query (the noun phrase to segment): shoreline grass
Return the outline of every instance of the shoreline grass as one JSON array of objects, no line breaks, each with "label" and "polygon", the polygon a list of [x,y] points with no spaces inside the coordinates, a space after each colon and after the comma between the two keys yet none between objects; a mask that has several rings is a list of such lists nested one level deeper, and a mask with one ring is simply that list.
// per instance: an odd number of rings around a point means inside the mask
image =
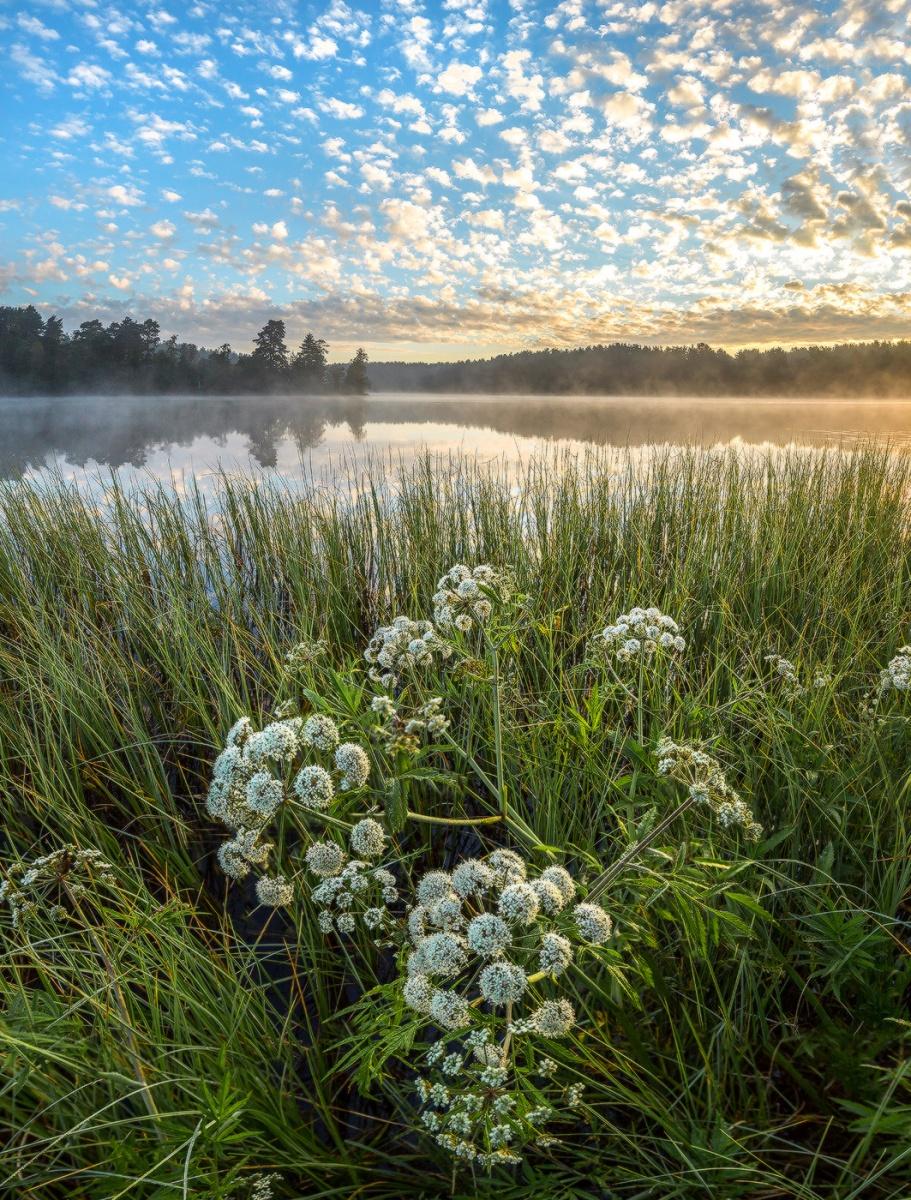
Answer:
[{"label": "shoreline grass", "polygon": [[[97,849],[122,872],[93,924],[102,950],[75,927],[23,939],[2,916],[0,1035],[0,1189],[13,1196],[245,1197],[256,1172],[280,1172],[277,1197],[528,1196],[682,1200],[698,1197],[888,1200],[911,1191],[911,1077],[908,1064],[909,705],[896,695],[867,715],[863,702],[911,630],[911,551],[907,514],[911,461],[881,445],[848,451],[684,450],[540,458],[518,469],[433,457],[303,492],[224,478],[215,506],[200,493],[110,491],[103,503],[60,485],[0,487],[0,783],[3,861],[45,853],[64,842]],[[453,726],[491,777],[502,771],[517,818],[595,873],[630,845],[650,809],[674,807],[647,760],[659,736],[707,740],[767,830],[758,849],[739,859],[705,822],[675,821],[638,873],[609,897],[614,918],[639,936],[632,998],[611,971],[595,968],[576,1004],[589,1018],[564,1063],[591,1090],[590,1119],[556,1150],[489,1177],[458,1173],[416,1132],[407,1066],[394,1056],[371,1068],[376,1031],[358,998],[395,977],[388,961],[368,972],[328,945],[309,910],[267,916],[241,884],[230,888],[212,864],[219,836],[201,806],[215,753],[238,715],[270,713],[281,693],[283,654],[300,638],[326,638],[333,672],[356,670],[369,634],[397,612],[426,616],[437,576],[454,561],[508,564],[527,600],[524,634],[511,653],[507,686],[511,731],[493,762],[491,705],[453,683]],[[638,681],[636,703],[583,662],[589,636],[637,602],[675,614],[690,646],[679,677]],[[416,825],[404,847],[446,867],[479,834]],[[790,697],[764,658],[775,653],[795,662],[808,690]]]}]

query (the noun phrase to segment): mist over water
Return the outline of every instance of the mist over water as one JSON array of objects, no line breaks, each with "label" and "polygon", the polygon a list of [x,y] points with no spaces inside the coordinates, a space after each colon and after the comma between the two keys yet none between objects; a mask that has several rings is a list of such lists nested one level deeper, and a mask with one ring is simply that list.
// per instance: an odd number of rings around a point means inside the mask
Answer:
[{"label": "mist over water", "polygon": [[429,395],[385,393],[369,397],[255,396],[111,396],[0,398],[0,479],[39,478],[60,475],[80,485],[114,469],[128,483],[132,477],[178,483],[193,478],[200,480],[219,472],[250,472],[292,480],[331,469],[334,461],[386,452],[408,457],[426,449],[522,459],[543,448],[582,449],[587,445],[640,447],[655,443],[715,445],[719,443],[832,445],[879,437],[900,444],[911,438],[911,402],[726,399]]}]

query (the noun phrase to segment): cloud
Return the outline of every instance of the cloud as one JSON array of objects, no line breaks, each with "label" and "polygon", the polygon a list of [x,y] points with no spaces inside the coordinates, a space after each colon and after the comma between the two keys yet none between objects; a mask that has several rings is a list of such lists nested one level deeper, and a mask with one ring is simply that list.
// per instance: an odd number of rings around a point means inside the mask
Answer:
[{"label": "cloud", "polygon": [[474,65],[457,62],[451,62],[437,77],[436,81],[437,89],[456,96],[466,96],[471,94],[475,86],[481,78],[483,73],[480,67]]},{"label": "cloud", "polygon": [[364,109],[359,105],[333,98],[329,98],[320,101],[318,106],[322,111],[335,118],[347,120],[358,119],[364,116]]}]

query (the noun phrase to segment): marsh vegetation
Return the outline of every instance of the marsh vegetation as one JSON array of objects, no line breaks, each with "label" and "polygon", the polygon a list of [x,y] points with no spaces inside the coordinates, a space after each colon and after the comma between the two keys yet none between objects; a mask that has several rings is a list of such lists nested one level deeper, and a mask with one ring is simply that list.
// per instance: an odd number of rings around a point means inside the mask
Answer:
[{"label": "marsh vegetation", "polygon": [[0,777],[4,805],[0,1177],[9,1195],[98,1197],[528,1197],[890,1199],[909,1191],[908,950],[909,571],[907,458],[868,446],[854,451],[669,449],[620,461],[615,453],[529,460],[520,472],[427,456],[401,469],[292,492],[275,483],[222,479],[216,502],[155,488],[88,498],[75,489],[8,483],[0,493]]}]

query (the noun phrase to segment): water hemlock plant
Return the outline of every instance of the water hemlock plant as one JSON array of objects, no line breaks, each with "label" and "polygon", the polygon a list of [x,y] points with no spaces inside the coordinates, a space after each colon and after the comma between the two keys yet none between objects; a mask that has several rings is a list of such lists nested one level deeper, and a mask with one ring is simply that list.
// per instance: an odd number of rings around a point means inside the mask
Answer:
[{"label": "water hemlock plant", "polygon": [[215,511],[200,494],[123,493],[115,482],[102,499],[27,484],[0,488],[0,768],[5,820],[0,895],[2,943],[0,1177],[11,1194],[116,1197],[472,1196],[585,1195],[695,1199],[892,1200],[911,1191],[907,1148],[909,817],[910,468],[906,457],[871,447],[850,451],[657,450],[536,459],[516,479],[494,464],[421,462],[298,494],[224,478]]}]

